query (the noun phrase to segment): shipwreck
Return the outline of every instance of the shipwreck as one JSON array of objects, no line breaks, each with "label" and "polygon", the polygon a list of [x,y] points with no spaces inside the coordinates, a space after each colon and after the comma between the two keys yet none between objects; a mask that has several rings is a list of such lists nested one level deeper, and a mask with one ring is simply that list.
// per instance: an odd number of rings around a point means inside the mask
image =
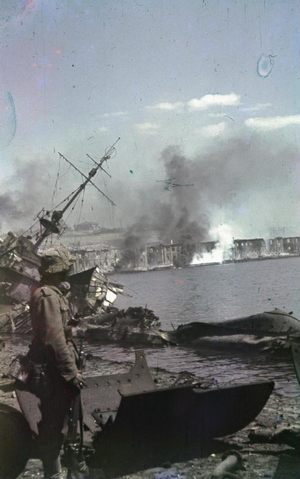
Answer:
[{"label": "shipwreck", "polygon": [[[24,235],[18,236],[10,231],[0,244],[0,333],[28,334],[31,329],[28,304],[31,294],[31,290],[38,285],[40,277],[39,273],[40,259],[38,253],[43,246],[46,239],[51,235],[62,235],[62,220],[64,215],[69,209],[74,207],[74,203],[85,190],[87,185],[92,184],[103,197],[113,205],[115,204],[92,180],[99,170],[108,174],[103,165],[109,160],[115,151],[115,146],[119,138],[105,153],[98,163],[89,154],[88,156],[96,165],[86,174],[82,173],[76,166],[60,153],[61,157],[86,179],[69,195],[60,203],[61,209],[54,209],[50,211],[41,210],[37,217],[41,228],[33,235]],[[71,288],[70,297],[74,319],[74,326],[78,323],[77,319],[96,315],[100,318],[114,303],[118,294],[124,294],[122,285],[108,280],[99,266],[95,265],[94,267],[71,275],[69,279]],[[140,312],[139,319],[143,323],[145,316],[139,307],[136,311],[132,311],[136,316],[138,311]],[[118,316],[122,317],[128,313],[120,312]],[[115,309],[115,323],[118,315]]]},{"label": "shipwreck", "polygon": [[300,320],[294,316],[292,312],[288,312],[278,309],[235,319],[215,322],[196,321],[184,324],[171,331],[166,331],[160,330],[159,333],[165,341],[175,345],[198,347],[213,349],[223,349],[230,348],[231,350],[242,349],[246,351],[259,349],[268,350],[280,349],[282,350],[290,348],[290,340],[295,337],[300,337]]}]

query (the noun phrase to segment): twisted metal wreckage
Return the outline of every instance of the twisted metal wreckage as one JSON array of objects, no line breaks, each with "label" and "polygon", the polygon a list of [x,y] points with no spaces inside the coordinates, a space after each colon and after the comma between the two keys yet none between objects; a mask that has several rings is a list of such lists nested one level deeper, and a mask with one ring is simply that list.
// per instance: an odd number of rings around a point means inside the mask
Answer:
[{"label": "twisted metal wreckage", "polygon": [[[82,436],[78,434],[77,445],[78,451],[84,443],[84,449],[91,471],[100,469],[105,472],[105,477],[113,477],[156,466],[169,460],[175,462],[196,457],[207,457],[212,451],[217,451],[227,443],[215,443],[215,439],[234,434],[252,422],[264,407],[275,385],[271,380],[220,388],[202,389],[202,382],[165,388],[157,387],[149,370],[143,351],[136,351],[135,365],[126,373],[90,377],[86,378],[87,387],[82,391],[82,398],[84,414]],[[13,407],[0,403],[0,479],[14,479],[22,472],[29,458],[38,458],[37,437],[40,416],[39,401],[22,380],[17,380],[14,385],[21,412]],[[292,428],[270,431],[258,430],[250,433],[249,438],[252,443],[270,443],[285,444],[299,451],[299,443],[300,431]],[[237,450],[223,454],[223,460],[215,469],[211,477],[226,477],[226,473],[241,468],[243,455]],[[293,346],[295,369],[300,384],[300,345],[296,342]],[[67,450],[66,446],[64,458],[68,466]],[[240,477],[234,475],[228,477]]]},{"label": "twisted metal wreckage", "polygon": [[[114,477],[155,466],[167,461],[187,460],[194,457],[206,457],[211,452],[219,450],[220,445],[213,440],[231,435],[242,429],[252,422],[263,408],[273,390],[274,382],[268,381],[210,389],[202,389],[202,382],[159,389],[153,380],[142,351],[136,351],[136,360],[134,366],[126,373],[86,378],[87,388],[82,391],[84,418],[83,438],[88,462],[92,470],[100,468],[105,471],[106,477]],[[0,403],[0,479],[14,479],[22,472],[28,459],[38,457],[37,442],[37,426],[40,419],[39,401],[20,379],[14,384],[21,411]],[[299,451],[299,443],[300,431],[293,428],[275,429],[273,430],[260,430],[250,433],[249,438],[252,443],[268,443],[285,444]],[[226,477],[227,472],[241,468],[242,457],[239,451],[230,451],[223,455],[223,462],[216,467],[211,477]],[[300,385],[300,342],[293,344],[293,352],[295,369]]]},{"label": "twisted metal wreckage", "polygon": [[[37,217],[40,224],[40,231],[35,234],[35,239],[24,235],[18,237],[10,231],[0,245],[0,332],[25,334],[30,332],[31,328],[28,307],[31,291],[39,282],[39,271],[40,261],[38,250],[49,235],[54,234],[61,235],[63,229],[62,222],[63,216],[83,192],[88,184],[92,184],[111,205],[116,205],[92,180],[99,170],[109,174],[104,168],[103,164],[109,160],[115,151],[115,146],[119,138],[106,152],[98,163],[89,154],[88,157],[96,164],[87,175],[83,173],[60,152],[60,156],[86,179],[79,186],[51,211],[42,210]],[[95,265],[94,267],[69,276],[69,282],[71,287],[70,294],[70,301],[72,306],[74,318],[74,327],[76,323],[76,317],[87,318],[85,322],[99,318],[105,323],[103,314],[113,304],[119,294],[125,294],[122,285],[111,281],[103,274],[99,266]],[[158,319],[145,308],[132,308],[127,312],[114,309],[114,319],[106,329],[111,333],[120,336],[124,335],[124,328],[118,322],[129,315],[136,320],[132,322],[149,326]],[[62,209],[56,209],[61,205]]]},{"label": "twisted metal wreckage", "polygon": [[[142,352],[137,352],[135,364],[128,373],[86,378],[87,387],[82,392],[84,416],[84,439],[93,447],[93,454],[87,459],[92,468],[102,468],[110,478],[118,474],[147,468],[169,459],[205,454],[213,439],[235,433],[252,422],[264,406],[273,389],[273,382],[260,382],[208,390],[201,390],[200,384],[163,388],[156,387]],[[38,457],[38,452],[36,447],[37,427],[40,417],[39,401],[21,381],[17,381],[15,387],[17,397],[22,411],[0,403],[0,479],[15,479],[23,470],[28,459]]]}]

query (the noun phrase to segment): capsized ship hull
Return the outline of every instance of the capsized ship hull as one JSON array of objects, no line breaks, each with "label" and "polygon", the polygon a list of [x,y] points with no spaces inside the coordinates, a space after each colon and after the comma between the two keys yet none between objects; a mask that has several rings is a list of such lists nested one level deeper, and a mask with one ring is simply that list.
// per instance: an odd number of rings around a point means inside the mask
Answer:
[{"label": "capsized ship hull", "polygon": [[174,346],[179,345],[195,347],[207,350],[253,352],[262,351],[282,351],[289,350],[290,346],[289,337],[300,335],[300,321],[290,314],[275,308],[274,311],[266,312],[241,318],[219,322],[193,322],[182,325],[175,329],[170,331],[159,329],[159,323],[154,323],[149,327],[143,327],[143,322],[139,324],[133,322],[130,318],[122,317],[116,322],[113,318],[111,323],[95,319],[92,324],[88,321],[80,333],[89,341],[98,341],[102,343],[117,343],[127,345],[157,346],[170,345]]},{"label": "capsized ship hull", "polygon": [[290,313],[278,309],[237,319],[216,322],[193,322],[181,325],[176,329],[172,331],[160,331],[162,338],[167,342],[178,345],[182,344],[186,345],[198,343],[202,345],[213,345],[219,343],[230,346],[236,344],[252,346],[259,346],[278,345],[286,343],[287,338],[294,335],[300,335],[300,321]]},{"label": "capsized ship hull", "polygon": [[[159,319],[150,309],[135,307],[124,311],[112,308],[93,315],[81,316],[79,326],[75,328],[74,333],[90,342],[109,343],[115,343],[129,346],[152,347],[160,347],[166,345],[180,345],[201,348],[205,350],[214,350],[251,352],[264,351],[284,351],[290,349],[289,337],[300,336],[300,321],[289,313],[276,309],[272,311],[226,321],[209,323],[205,322],[193,322],[182,325],[171,331],[161,330]],[[18,304],[8,311],[0,314],[0,332],[5,333],[16,333],[25,334],[31,332],[30,318],[28,307],[23,304]],[[92,273],[82,272],[83,283],[77,282],[76,287],[82,293],[75,298],[82,312],[91,310],[89,305],[98,301],[94,290],[105,291],[107,286],[95,285],[85,281],[87,275]],[[108,294],[114,286],[108,284]],[[112,290],[111,299],[117,294]],[[90,296],[89,284],[92,284]],[[88,305],[86,298],[90,298]]]}]

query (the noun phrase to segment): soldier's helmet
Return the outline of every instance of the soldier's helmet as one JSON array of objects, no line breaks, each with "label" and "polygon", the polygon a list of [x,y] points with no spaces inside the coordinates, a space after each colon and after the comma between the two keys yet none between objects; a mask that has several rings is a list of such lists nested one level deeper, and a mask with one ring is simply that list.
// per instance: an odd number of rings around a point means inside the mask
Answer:
[{"label": "soldier's helmet", "polygon": [[46,250],[40,255],[41,263],[39,270],[41,274],[51,274],[63,272],[69,272],[75,260],[75,259],[69,252],[66,248],[62,246],[53,247]]}]

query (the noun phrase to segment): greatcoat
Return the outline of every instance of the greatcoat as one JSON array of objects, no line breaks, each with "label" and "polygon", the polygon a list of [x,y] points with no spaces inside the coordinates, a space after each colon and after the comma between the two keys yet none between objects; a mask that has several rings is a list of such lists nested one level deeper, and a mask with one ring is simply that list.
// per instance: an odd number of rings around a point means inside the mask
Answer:
[{"label": "greatcoat", "polygon": [[57,286],[46,285],[38,288],[33,292],[30,304],[30,311],[33,335],[33,339],[28,356],[34,366],[30,386],[32,392],[38,396],[40,401],[41,420],[38,425],[39,441],[41,458],[49,458],[57,456],[63,443],[69,411],[76,397],[78,398],[80,392],[72,384],[72,379],[78,375],[78,355],[77,350],[71,338],[71,328],[67,326],[71,315],[68,300],[64,293]]}]

